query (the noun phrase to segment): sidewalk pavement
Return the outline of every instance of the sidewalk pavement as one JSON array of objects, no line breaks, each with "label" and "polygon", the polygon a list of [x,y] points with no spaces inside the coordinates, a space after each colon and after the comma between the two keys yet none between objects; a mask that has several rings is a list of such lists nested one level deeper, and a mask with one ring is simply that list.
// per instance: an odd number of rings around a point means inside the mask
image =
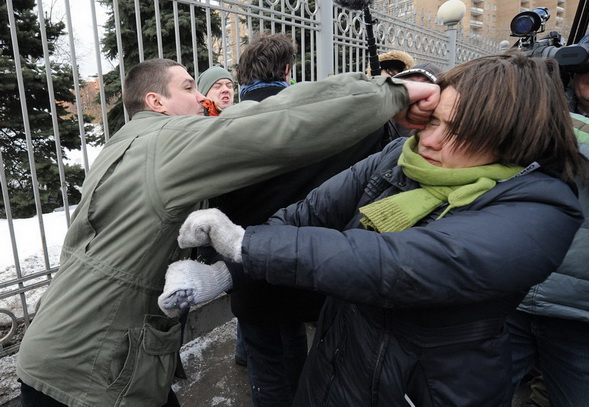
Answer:
[{"label": "sidewalk pavement", "polygon": [[234,362],[235,348],[235,338],[236,320],[232,319],[207,334],[184,345],[181,351],[181,356],[188,379],[180,380],[173,385],[173,389],[183,407],[251,407],[251,401],[246,367],[238,365]]}]

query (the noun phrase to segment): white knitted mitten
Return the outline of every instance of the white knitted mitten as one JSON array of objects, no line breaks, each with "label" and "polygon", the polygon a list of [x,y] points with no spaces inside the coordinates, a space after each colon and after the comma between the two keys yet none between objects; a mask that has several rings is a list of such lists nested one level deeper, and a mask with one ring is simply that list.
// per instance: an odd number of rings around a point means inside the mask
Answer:
[{"label": "white knitted mitten", "polygon": [[210,245],[220,254],[238,263],[242,262],[241,247],[245,231],[242,227],[233,223],[224,213],[217,209],[212,208],[192,212],[187,218],[181,227],[179,232],[178,243],[181,248],[196,247]]},{"label": "white knitted mitten", "polygon": [[231,276],[224,262],[217,262],[212,265],[208,265],[191,260],[182,260],[170,264],[166,272],[164,289],[162,294],[158,298],[158,305],[163,312],[170,317],[178,316],[180,309],[211,300],[223,292],[232,288],[233,284]]}]

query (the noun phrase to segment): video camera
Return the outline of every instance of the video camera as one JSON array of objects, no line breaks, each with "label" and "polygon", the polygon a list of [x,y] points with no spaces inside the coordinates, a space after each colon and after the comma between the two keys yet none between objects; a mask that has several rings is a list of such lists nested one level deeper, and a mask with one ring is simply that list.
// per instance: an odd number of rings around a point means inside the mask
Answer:
[{"label": "video camera", "polygon": [[538,7],[530,11],[525,11],[518,14],[513,18],[510,25],[511,31],[511,36],[521,37],[515,45],[529,57],[553,58],[558,62],[562,69],[570,73],[580,73],[589,72],[589,38],[587,38],[587,43],[584,43],[585,37],[581,40],[579,44],[564,46],[564,41],[561,35],[557,32],[553,31],[540,40],[536,40],[537,34],[545,31],[545,26],[550,17],[550,13],[547,7]]},{"label": "video camera", "polygon": [[583,38],[579,44],[575,44],[563,47],[557,51],[554,57],[558,62],[560,66],[567,71],[573,73],[584,73],[589,72],[589,43],[582,43],[585,38]]},{"label": "video camera", "polygon": [[538,7],[530,11],[525,11],[518,14],[513,18],[510,25],[511,31],[511,36],[520,37],[516,45],[521,50],[528,56],[532,57],[553,58],[560,47],[564,45],[562,37],[558,32],[552,31],[545,37],[536,41],[537,34],[545,31],[545,26],[550,17],[550,13],[547,7]]}]

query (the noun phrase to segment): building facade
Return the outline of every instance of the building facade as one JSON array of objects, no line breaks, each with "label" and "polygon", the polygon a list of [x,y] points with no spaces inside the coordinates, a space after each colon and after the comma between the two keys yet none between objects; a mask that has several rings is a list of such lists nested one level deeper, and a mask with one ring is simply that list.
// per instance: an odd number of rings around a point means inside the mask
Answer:
[{"label": "building facade", "polygon": [[[510,22],[519,12],[530,11],[537,7],[547,7],[551,16],[544,27],[546,35],[551,31],[557,31],[566,39],[569,34],[575,15],[579,0],[461,0],[466,6],[466,12],[461,24],[464,33],[478,36],[498,42],[507,40],[512,46],[518,39],[511,36]],[[388,4],[388,9],[392,12],[403,13],[409,10],[419,14],[431,15],[435,16],[439,8],[446,0],[381,0],[376,3]],[[539,33],[537,38],[541,38],[543,34]]]}]

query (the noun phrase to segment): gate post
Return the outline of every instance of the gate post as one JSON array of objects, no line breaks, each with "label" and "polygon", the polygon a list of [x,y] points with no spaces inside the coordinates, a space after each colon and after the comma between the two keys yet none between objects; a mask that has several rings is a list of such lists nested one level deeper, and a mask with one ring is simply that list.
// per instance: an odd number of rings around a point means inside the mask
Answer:
[{"label": "gate post", "polygon": [[317,78],[318,80],[327,78],[330,75],[334,73],[334,54],[333,41],[334,37],[333,32],[333,4],[332,0],[322,0],[320,4],[317,0],[319,24],[319,30],[317,36]]}]

